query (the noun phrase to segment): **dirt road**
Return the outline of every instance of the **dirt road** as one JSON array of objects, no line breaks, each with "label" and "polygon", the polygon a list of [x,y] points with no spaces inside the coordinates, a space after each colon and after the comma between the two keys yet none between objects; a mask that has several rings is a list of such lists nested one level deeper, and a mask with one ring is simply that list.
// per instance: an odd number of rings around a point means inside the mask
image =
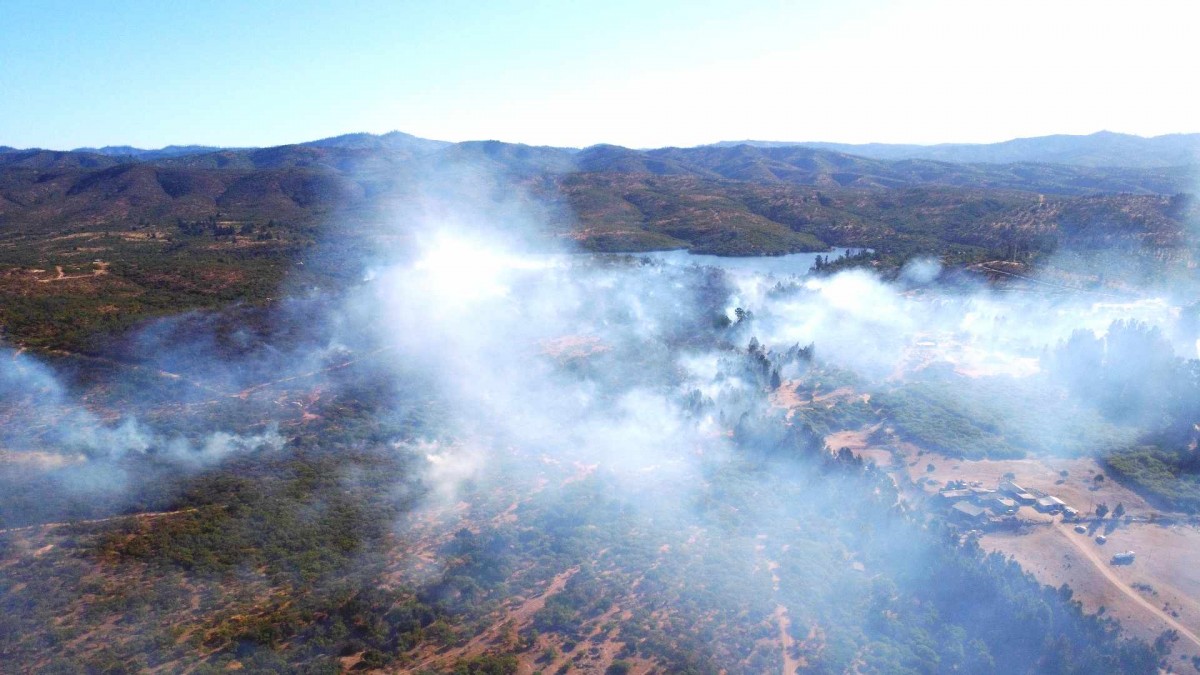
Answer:
[{"label": "dirt road", "polygon": [[1054,525],[1057,531],[1065,537],[1079,552],[1083,554],[1108,581],[1125,595],[1179,633],[1180,637],[1188,640],[1200,650],[1200,636],[1184,626],[1173,617],[1151,603],[1117,576],[1111,568],[1108,562],[1092,547],[1088,543],[1089,539],[1085,539],[1075,534],[1069,526],[1060,522]]},{"label": "dirt road", "polygon": [[199,510],[198,508],[187,508],[179,510],[163,512],[150,512],[113,516],[103,518],[44,523],[10,528],[0,529],[0,534],[6,534],[18,532],[32,531],[77,525],[97,524],[122,520],[145,520],[195,512]]}]

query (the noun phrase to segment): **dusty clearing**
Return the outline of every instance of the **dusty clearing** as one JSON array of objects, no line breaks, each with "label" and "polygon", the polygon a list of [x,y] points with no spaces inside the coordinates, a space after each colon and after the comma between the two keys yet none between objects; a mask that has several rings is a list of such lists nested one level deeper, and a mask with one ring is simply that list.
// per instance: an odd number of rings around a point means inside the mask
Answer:
[{"label": "dusty clearing", "polygon": [[[1095,477],[1104,473],[1097,461],[1091,458],[1059,459],[1054,458],[1010,460],[961,460],[930,453],[918,454],[913,446],[908,446],[907,459],[907,473],[910,480],[933,479],[936,483],[927,487],[930,492],[952,480],[981,481],[985,487],[995,487],[1009,473],[1013,474],[1016,482],[1027,489],[1040,490],[1059,497],[1067,504],[1079,510],[1081,515],[1092,513],[1098,504],[1105,503],[1111,508],[1123,503],[1130,516],[1147,517],[1157,511],[1135,492],[1106,477],[1104,481],[1096,482]],[[931,463],[934,467],[933,472],[927,469]],[[1061,471],[1067,471],[1067,477],[1062,476]],[[1022,509],[1023,514],[1031,509]]]},{"label": "dusty clearing", "polygon": [[[510,649],[514,647],[517,633],[531,622],[535,613],[543,608],[547,599],[563,590],[568,580],[578,571],[579,567],[573,567],[555,576],[540,595],[527,599],[518,597],[513,599],[503,611],[503,616],[499,617],[485,630],[472,638],[464,645],[446,650],[425,650],[430,653],[416,666],[417,671],[423,668],[449,668],[461,660],[483,655],[490,647],[501,646]],[[399,672],[408,672],[407,668]]]},{"label": "dusty clearing", "polygon": [[[91,273],[70,275],[66,274],[62,266],[55,266],[56,273],[55,276],[48,278],[40,278],[36,280],[40,283],[46,283],[91,278],[103,276],[108,274],[110,263],[97,260],[92,263],[93,267]],[[30,270],[34,272],[41,272],[41,270]]]},{"label": "dusty clearing", "polygon": [[[1027,523],[1021,530],[984,533],[979,543],[987,550],[996,551],[1011,557],[1044,584],[1056,587],[1067,584],[1087,612],[1100,612],[1121,622],[1122,628],[1131,635],[1153,642],[1165,631],[1173,629],[1180,633],[1169,661],[1176,670],[1192,671],[1190,657],[1200,655],[1200,527],[1178,514],[1162,513],[1128,488],[1106,476],[1098,481],[1104,470],[1094,458],[1032,458],[1017,460],[963,460],[925,451],[909,443],[893,441],[886,447],[871,442],[875,427],[829,433],[825,441],[832,450],[848,447],[857,455],[885,467],[892,465],[893,448],[902,463],[891,471],[899,485],[920,485],[909,494],[914,497],[931,494],[952,481],[978,482],[992,489],[1010,473],[1023,488],[1057,496],[1079,511],[1089,532],[1080,535],[1059,517],[1038,513],[1028,506],[1020,509],[1019,518]],[[1100,503],[1126,506],[1126,517],[1115,523],[1111,517],[1094,524],[1089,517]],[[1113,554],[1133,550],[1137,555],[1133,565],[1115,566],[1110,563]],[[1093,537],[1106,533],[1108,541],[1101,546]]]},{"label": "dusty clearing", "polygon": [[803,394],[798,393],[797,388],[801,383],[796,380],[786,380],[772,392],[769,398],[772,405],[787,410],[789,420],[796,409],[810,406],[820,403],[831,403],[845,399],[857,398],[865,402],[869,402],[871,394],[859,393],[849,387],[841,387],[828,392],[812,395],[808,391]]},{"label": "dusty clearing", "polygon": [[892,451],[886,448],[872,445],[870,441],[871,435],[877,431],[880,425],[879,424],[854,431],[845,430],[828,434],[825,438],[825,444],[831,451],[836,452],[843,448],[848,448],[857,456],[866,461],[874,461],[878,467],[889,467],[893,465],[894,459]]},{"label": "dusty clearing", "polygon": [[569,335],[553,339],[544,340],[540,344],[542,353],[561,362],[567,362],[578,359],[582,359],[612,350],[610,346],[597,337],[588,335]]},{"label": "dusty clearing", "polygon": [[[1055,586],[1066,583],[1087,612],[1097,612],[1103,607],[1106,615],[1119,620],[1126,631],[1151,642],[1167,629],[1179,630],[1180,638],[1173,650],[1175,657],[1200,655],[1200,557],[1200,529],[1181,525],[1123,524],[1110,534],[1107,544],[1099,545],[1090,535],[1075,533],[1068,524],[1058,524],[1033,527],[1029,532],[1001,532],[985,534],[979,543],[986,548],[1011,556],[1041,582]],[[1133,565],[1117,566],[1110,564],[1111,555],[1133,549],[1138,555]]]},{"label": "dusty clearing", "polygon": [[957,373],[972,378],[999,376],[1023,377],[1037,373],[1040,369],[1039,359],[1033,356],[1016,356],[1006,353],[986,350],[963,342],[951,334],[922,333],[915,336],[890,379],[903,380],[911,374],[937,362],[949,362]]},{"label": "dusty clearing", "polygon": [[793,675],[808,665],[803,658],[796,658],[793,654],[799,650],[790,634],[791,622],[788,612],[785,606],[777,604],[775,609],[774,616],[778,625],[783,664],[782,669],[783,675]]}]

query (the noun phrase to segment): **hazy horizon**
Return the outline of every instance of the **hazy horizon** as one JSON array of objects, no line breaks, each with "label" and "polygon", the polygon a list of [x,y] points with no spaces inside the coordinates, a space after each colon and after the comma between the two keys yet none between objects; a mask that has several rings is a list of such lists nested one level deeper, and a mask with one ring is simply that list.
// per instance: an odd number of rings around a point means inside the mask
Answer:
[{"label": "hazy horizon", "polygon": [[1178,131],[1152,135],[1147,135],[1104,129],[1083,133],[1065,133],[1053,132],[1045,134],[1000,139],[993,141],[964,141],[952,140],[912,143],[881,141],[866,141],[856,142],[826,139],[795,140],[778,138],[732,138],[682,146],[627,146],[602,140],[588,145],[576,146],[561,146],[547,145],[495,138],[472,138],[455,141],[424,136],[399,129],[391,129],[384,131],[349,131],[284,142],[273,145],[256,144],[246,145],[225,145],[183,141],[174,141],[160,146],[141,146],[130,143],[87,144],[70,147],[16,146],[0,140],[0,147],[8,147],[18,150],[44,150],[56,152],[99,150],[110,148],[131,148],[143,151],[154,151],[172,148],[205,147],[224,149],[248,149],[296,145],[337,138],[364,134],[378,137],[398,133],[424,140],[450,143],[495,142],[536,147],[551,147],[579,150],[608,145],[639,150],[673,147],[691,148],[722,144],[752,143],[772,143],[798,145],[817,144],[850,145],[888,145],[922,147],[970,145],[992,145],[1016,141],[1055,137],[1076,137],[1081,138],[1103,134],[1134,137],[1148,140],[1166,137],[1200,135],[1200,131]]},{"label": "hazy horizon", "polygon": [[629,147],[693,146],[728,139],[826,139],[849,143],[993,142],[1013,138],[1114,129],[1150,136],[1191,128],[1197,112],[1187,82],[1191,69],[1191,29],[1198,10],[1185,2],[1154,2],[1133,8],[1115,3],[1017,3],[980,7],[930,0],[904,5],[876,0],[832,4],[625,2],[572,6],[455,3],[431,5],[372,2],[351,7],[311,0],[295,3],[171,5],[134,1],[92,7],[52,2],[10,2],[0,32],[0,138],[14,147],[159,147],[181,142],[228,147],[273,146],[355,130],[377,133],[392,129],[453,142],[488,137],[535,145],[583,147],[603,141]]}]

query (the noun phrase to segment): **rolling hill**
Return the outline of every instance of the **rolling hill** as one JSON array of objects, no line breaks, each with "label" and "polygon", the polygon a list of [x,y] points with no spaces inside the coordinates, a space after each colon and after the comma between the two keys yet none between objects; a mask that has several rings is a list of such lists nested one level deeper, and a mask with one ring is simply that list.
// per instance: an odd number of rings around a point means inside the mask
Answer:
[{"label": "rolling hill", "polygon": [[1126,167],[1153,168],[1194,166],[1200,162],[1200,134],[1172,134],[1148,138],[1105,131],[1088,135],[1057,135],[1020,139],[988,144],[960,144],[914,145],[877,143],[849,144],[817,142],[789,143],[762,141],[739,141],[718,143],[715,147],[730,147],[744,144],[767,148],[802,146],[884,160],[921,159],[965,163],[1046,163],[1088,167]]},{"label": "rolling hill", "polygon": [[[29,344],[87,349],[88,336],[119,330],[141,318],[185,308],[267,300],[287,273],[320,284],[353,277],[363,251],[378,249],[376,237],[405,236],[407,218],[417,215],[432,183],[441,193],[533,197],[525,202],[541,210],[536,220],[563,246],[584,251],[627,252],[681,248],[720,255],[772,255],[849,246],[874,249],[872,264],[892,269],[913,256],[934,255],[953,265],[1003,259],[1028,264],[1071,255],[1119,255],[1137,275],[1186,274],[1195,260],[1194,224],[1200,220],[1187,168],[1102,168],[1056,164],[964,164],[922,159],[877,159],[810,147],[739,145],[637,150],[604,144],[580,150],[484,141],[451,144],[395,133],[381,135],[353,134],[306,143],[265,148],[140,151],[113,147],[98,152],[5,149],[0,156],[0,322],[9,336]],[[302,268],[294,266],[317,241],[340,254]],[[69,305],[73,320],[48,324],[43,319]],[[58,267],[71,283],[45,283]]]}]

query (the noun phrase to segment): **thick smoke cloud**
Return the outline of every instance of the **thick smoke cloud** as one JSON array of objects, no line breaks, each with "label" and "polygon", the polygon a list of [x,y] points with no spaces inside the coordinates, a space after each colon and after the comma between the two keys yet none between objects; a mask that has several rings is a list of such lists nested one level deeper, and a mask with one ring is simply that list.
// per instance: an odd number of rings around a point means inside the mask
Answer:
[{"label": "thick smoke cloud", "polygon": [[6,494],[2,525],[27,524],[64,518],[70,515],[89,517],[109,515],[135,501],[138,493],[157,480],[169,475],[174,480],[203,470],[239,453],[280,449],[285,441],[273,423],[254,433],[233,433],[223,430],[187,434],[144,423],[135,414],[102,414],[89,408],[50,368],[26,353],[6,349],[0,355],[0,487]]},{"label": "thick smoke cloud", "polygon": [[[471,173],[466,188],[451,189],[442,183],[396,220],[414,243],[402,256],[377,255],[365,283],[351,294],[338,320],[357,334],[368,334],[400,361],[419,364],[455,406],[462,434],[488,437],[490,446],[514,445],[634,475],[649,466],[689,466],[698,446],[717,454],[733,451],[718,432],[763,403],[763,384],[745,377],[735,362],[754,337],[776,359],[784,380],[799,374],[802,365],[781,357],[790,349],[812,344],[823,364],[854,373],[867,393],[895,385],[930,364],[947,363],[963,377],[1030,378],[1048,373],[1054,351],[1080,329],[1103,339],[1115,321],[1139,321],[1170,337],[1170,347],[1180,358],[1195,358],[1195,334],[1180,322],[1180,307],[1166,295],[1145,292],[1123,296],[1001,291],[977,282],[939,288],[940,262],[928,259],[913,261],[890,283],[869,270],[851,270],[831,276],[785,278],[736,268],[705,269],[678,262],[678,257],[597,258],[547,246],[545,220],[554,209],[529,209],[538,202],[527,194],[484,189],[478,173]],[[1076,433],[1075,427],[1054,425],[1069,409],[1035,406],[1026,411],[996,410],[1012,426],[1050,431],[1043,447],[1056,449],[1055,436]],[[698,419],[688,396],[712,403]]]},{"label": "thick smoke cloud", "polygon": [[11,452],[38,452],[51,464],[114,461],[129,455],[154,454],[160,458],[195,467],[215,462],[231,452],[263,446],[279,446],[281,439],[275,430],[252,436],[240,436],[224,432],[216,432],[198,441],[176,436],[162,436],[131,417],[105,420],[76,400],[52,370],[29,355],[19,351],[7,350],[0,354],[0,395],[5,401],[6,422],[2,443]]},{"label": "thick smoke cloud", "polygon": [[[244,350],[233,359],[211,344],[218,329],[199,316],[160,321],[141,330],[134,350],[153,368],[182,375],[192,385],[176,389],[185,404],[252,391],[256,383],[314,373],[357,351],[384,350],[379,360],[398,378],[420,372],[453,404],[458,435],[489,438],[485,445],[515,445],[629,471],[676,462],[700,445],[721,446],[711,439],[761,400],[762,386],[741,374],[730,358],[755,338],[777,357],[795,346],[814,345],[822,363],[854,373],[868,392],[895,383],[930,363],[947,362],[965,376],[1030,377],[1046,371],[1050,353],[1080,329],[1102,338],[1116,320],[1134,320],[1159,330],[1179,357],[1196,357],[1196,335],[1170,297],[1152,294],[1123,298],[1092,294],[1006,293],[978,285],[939,289],[940,262],[915,259],[890,283],[868,270],[852,270],[829,276],[784,278],[737,268],[707,269],[665,259],[599,258],[572,253],[548,237],[549,223],[563,220],[563,210],[478,167],[444,166],[417,183],[381,229],[378,246],[363,258],[362,283],[337,296],[294,288],[279,314],[305,315],[310,339],[284,349],[240,329],[230,339]],[[221,431],[189,440],[161,436],[132,417],[103,421],[68,394],[53,372],[28,355],[9,355],[0,371],[11,415],[3,443],[10,448],[49,445],[57,455],[101,458],[152,452],[197,467],[234,450],[281,444],[275,432],[244,436]],[[697,421],[692,392],[713,403]],[[800,373],[797,361],[777,364],[785,380]],[[486,463],[486,451],[475,450],[471,465]],[[461,472],[434,470],[440,483]]]}]

